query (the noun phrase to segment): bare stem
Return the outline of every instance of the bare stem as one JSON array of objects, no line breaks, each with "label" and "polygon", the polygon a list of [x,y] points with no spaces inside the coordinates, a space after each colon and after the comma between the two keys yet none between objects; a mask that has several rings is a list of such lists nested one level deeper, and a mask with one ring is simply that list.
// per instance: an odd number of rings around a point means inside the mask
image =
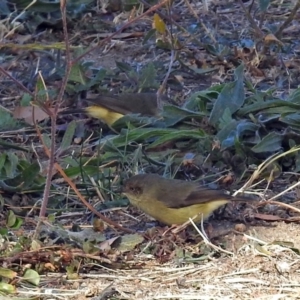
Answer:
[{"label": "bare stem", "polygon": [[278,39],[281,38],[282,33],[284,29],[288,26],[290,22],[292,22],[297,12],[300,7],[300,0],[298,0],[295,6],[291,12],[289,16],[276,32],[275,35]]},{"label": "bare stem", "polygon": [[61,0],[60,5],[62,17],[63,28],[65,45],[66,47],[66,65],[65,76],[64,76],[54,108],[54,112],[50,112],[51,122],[51,144],[49,156],[49,161],[45,186],[41,208],[39,216],[42,220],[45,216],[49,198],[52,179],[53,172],[55,161],[55,153],[56,145],[55,141],[56,137],[56,129],[57,113],[62,102],[64,93],[68,80],[71,69],[71,62],[70,49],[68,35],[67,27],[66,10],[66,0]]},{"label": "bare stem", "polygon": [[148,15],[152,12],[165,5],[169,0],[165,0],[153,6],[146,11],[146,12],[135,18],[134,18],[125,24],[114,33],[107,37],[103,40],[97,45],[91,48],[86,52],[79,56],[71,62],[74,64],[91,52],[107,43],[109,41],[115,36],[120,33],[126,28],[133,23],[147,15]]},{"label": "bare stem", "polygon": [[239,0],[239,2],[243,9],[249,22],[254,29],[257,34],[259,38],[263,38],[264,34],[258,26],[252,17],[250,13],[245,6],[242,0]]}]

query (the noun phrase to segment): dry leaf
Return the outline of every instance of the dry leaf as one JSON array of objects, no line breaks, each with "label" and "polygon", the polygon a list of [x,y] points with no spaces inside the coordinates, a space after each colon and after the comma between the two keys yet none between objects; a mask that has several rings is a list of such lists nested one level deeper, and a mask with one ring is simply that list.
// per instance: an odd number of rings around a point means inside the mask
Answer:
[{"label": "dry leaf", "polygon": [[281,46],[283,46],[283,43],[274,36],[276,35],[271,34],[267,34],[264,39],[264,41],[268,44],[274,42],[280,45]]},{"label": "dry leaf", "polygon": [[[20,107],[16,107],[13,113],[13,117],[16,119],[24,119],[25,122],[31,125],[35,125],[34,124],[33,120],[35,119],[36,122],[39,122],[49,118],[49,115],[40,108],[35,106],[23,106],[25,107],[18,106]],[[49,110],[53,112],[54,110],[54,108],[48,108]]]}]

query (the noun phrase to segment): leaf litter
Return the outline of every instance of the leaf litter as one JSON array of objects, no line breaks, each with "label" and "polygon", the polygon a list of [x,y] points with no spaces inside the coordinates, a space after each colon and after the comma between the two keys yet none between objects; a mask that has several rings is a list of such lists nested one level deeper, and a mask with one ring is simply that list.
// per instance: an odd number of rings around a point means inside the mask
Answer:
[{"label": "leaf litter", "polygon": [[[72,116],[59,119],[61,126],[73,122],[69,129],[61,129],[57,136],[59,145],[57,161],[92,205],[111,219],[125,227],[134,229],[135,234],[122,234],[103,224],[80,203],[72,191],[58,176],[53,180],[51,200],[48,209],[50,223],[44,223],[38,239],[31,239],[37,222],[35,218],[45,183],[45,177],[37,172],[36,162],[41,165],[48,160],[34,130],[25,124],[14,123],[12,114],[1,119],[1,138],[7,142],[0,145],[5,150],[0,158],[1,184],[1,197],[8,219],[2,222],[2,235],[7,237],[10,230],[13,234],[6,242],[2,241],[2,262],[9,268],[16,264],[21,280],[3,282],[2,291],[13,292],[16,284],[19,296],[38,295],[44,298],[48,295],[73,299],[84,299],[90,295],[106,299],[275,299],[299,299],[299,238],[297,233],[298,211],[296,206],[299,156],[296,146],[299,140],[298,60],[291,49],[297,51],[297,26],[299,22],[296,16],[288,28],[289,37],[269,33],[263,36],[260,29],[269,30],[279,19],[282,23],[293,8],[293,3],[273,3],[255,10],[250,3],[221,2],[208,4],[212,10],[206,13],[206,20],[202,20],[203,9],[200,3],[179,3],[174,6],[174,17],[180,23],[182,32],[172,29],[179,41],[174,44],[180,53],[167,83],[175,103],[164,108],[164,121],[156,126],[153,120],[139,118],[114,125],[119,134],[108,135],[105,126],[99,134],[99,122],[89,121],[85,125],[89,135],[83,135],[82,145],[73,143],[71,137],[77,134],[74,125],[81,123]],[[178,178],[195,180],[235,191],[243,186],[243,192],[265,199],[281,196],[280,201],[264,203],[259,207],[227,207],[221,216],[216,214],[204,228],[213,244],[205,244],[200,236],[190,228],[175,235],[162,225],[157,227],[115,192],[120,180],[141,169],[145,171],[169,174],[177,173]],[[104,51],[98,49],[89,55],[92,64],[76,64],[72,71],[67,89],[70,98],[91,88],[96,93],[106,90],[117,92],[158,88],[168,65],[172,43],[170,25],[160,16],[143,18],[129,28],[132,34],[115,36],[122,42],[111,41]],[[6,66],[10,66],[15,78],[27,86],[36,86],[36,75],[28,70],[41,63],[44,79],[55,94],[56,82],[63,77],[60,53],[25,57],[15,44],[6,43],[6,51],[14,53],[23,64],[19,64],[7,57]],[[89,15],[80,23],[76,14],[80,11],[72,10],[70,21],[74,27],[72,45],[97,41],[96,30],[110,34],[113,25],[100,23],[100,30],[94,28]],[[20,92],[7,84],[7,78],[1,82],[3,93],[1,104],[5,109],[13,111],[13,107],[25,112],[32,108],[19,106]],[[252,24],[246,28],[243,9],[245,5],[259,22],[259,29]],[[44,131],[44,144],[51,143],[47,135],[49,131],[47,115],[38,119]],[[279,163],[263,170],[259,167],[276,153],[282,153],[274,160]],[[57,42],[57,35],[46,35],[46,31],[41,34],[40,43]],[[49,26],[48,20],[41,18],[31,24],[30,30],[36,30],[38,26]],[[21,149],[11,150],[10,144],[20,145],[30,151],[29,156]],[[105,5],[104,18],[122,20],[110,14]],[[151,43],[145,46],[139,38],[145,34]],[[28,47],[34,50],[41,49],[31,44],[31,39],[27,37]],[[60,20],[52,16],[52,26]],[[185,13],[188,18],[184,21],[179,18]],[[25,262],[27,271],[21,272]],[[45,96],[39,89],[41,99]],[[28,293],[28,283],[32,284]],[[16,34],[12,39],[19,40]]]}]

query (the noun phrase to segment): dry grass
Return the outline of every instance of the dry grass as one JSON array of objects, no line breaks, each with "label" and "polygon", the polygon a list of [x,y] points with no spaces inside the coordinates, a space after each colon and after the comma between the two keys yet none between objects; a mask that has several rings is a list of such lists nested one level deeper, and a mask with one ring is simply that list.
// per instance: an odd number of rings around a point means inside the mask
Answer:
[{"label": "dry grass", "polygon": [[[91,296],[98,296],[97,299],[154,299],[278,299],[300,299],[300,285],[299,256],[293,249],[279,245],[266,243],[285,237],[284,241],[294,242],[295,247],[300,245],[300,237],[294,235],[296,228],[295,224],[278,223],[274,226],[268,228],[261,226],[251,230],[247,235],[237,235],[232,233],[224,238],[233,250],[238,244],[242,246],[231,256],[223,255],[219,258],[210,257],[204,261],[199,261],[192,264],[186,264],[178,260],[160,266],[152,256],[142,254],[135,256],[132,261],[127,261],[128,265],[144,265],[141,269],[121,270],[109,270],[104,268],[97,274],[80,274],[78,279],[74,281],[64,279],[61,284],[62,289],[51,289],[51,284],[58,286],[57,281],[66,276],[64,275],[54,274],[42,277],[41,285],[46,287],[42,289],[32,290],[19,289],[19,296],[38,295],[45,299],[59,298],[68,299],[85,299]],[[269,235],[268,240],[256,242],[258,236]]]}]

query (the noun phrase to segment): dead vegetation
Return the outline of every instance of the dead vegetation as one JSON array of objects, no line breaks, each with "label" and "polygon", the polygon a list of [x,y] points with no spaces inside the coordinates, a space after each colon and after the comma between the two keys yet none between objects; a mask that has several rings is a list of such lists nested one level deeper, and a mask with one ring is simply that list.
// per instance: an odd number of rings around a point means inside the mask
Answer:
[{"label": "dead vegetation", "polygon": [[[299,299],[299,251],[300,245],[298,196],[300,100],[299,95],[299,1],[233,1],[193,2],[183,1],[148,3],[144,1],[134,3],[97,1],[58,3],[4,1],[1,11],[0,122],[0,140],[1,260],[2,264],[0,290],[4,296],[20,298],[111,299]],[[258,205],[229,207],[202,226],[202,236],[191,227],[176,234],[161,225],[155,224],[131,206],[117,191],[124,178],[141,171],[157,173],[188,180],[194,180],[233,192],[239,190],[262,200]],[[125,116],[115,123],[112,131],[103,124],[84,116],[59,114],[66,107],[81,107],[87,95],[109,92],[124,93],[140,91],[166,93],[172,101],[163,107],[163,118],[158,120],[134,115]]]}]

